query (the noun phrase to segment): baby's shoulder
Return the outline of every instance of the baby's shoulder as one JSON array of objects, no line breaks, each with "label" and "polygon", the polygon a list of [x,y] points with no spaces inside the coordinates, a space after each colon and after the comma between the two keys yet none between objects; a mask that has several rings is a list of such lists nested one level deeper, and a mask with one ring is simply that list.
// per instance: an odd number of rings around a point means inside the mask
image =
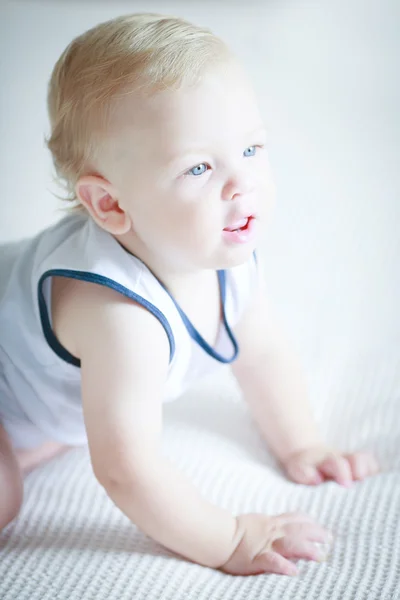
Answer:
[{"label": "baby's shoulder", "polygon": [[[109,290],[98,285],[81,280],[74,279],[69,277],[53,276],[51,284],[51,318],[52,328],[58,340],[67,351],[74,356],[78,357],[78,337],[77,333],[84,328],[90,306],[94,309],[102,303],[106,303]],[[96,311],[92,311],[94,317]]]},{"label": "baby's shoulder", "polygon": [[80,358],[80,347],[83,337],[91,336],[94,344],[109,343],[112,337],[113,344],[118,345],[118,335],[122,346],[124,337],[134,331],[136,340],[144,336],[151,338],[163,337],[165,334],[157,320],[147,311],[131,299],[111,288],[103,285],[81,280],[57,276],[52,279],[51,300],[51,306],[52,328],[59,341],[73,356]]}]

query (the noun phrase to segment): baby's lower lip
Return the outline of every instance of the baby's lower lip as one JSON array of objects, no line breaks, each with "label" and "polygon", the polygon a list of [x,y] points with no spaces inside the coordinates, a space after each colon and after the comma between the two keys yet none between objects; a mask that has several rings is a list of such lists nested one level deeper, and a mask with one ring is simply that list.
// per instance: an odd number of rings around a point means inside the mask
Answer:
[{"label": "baby's lower lip", "polygon": [[245,226],[239,229],[232,231],[225,229],[223,231],[223,236],[225,240],[231,243],[238,244],[243,244],[248,243],[254,239],[255,233],[255,217],[249,217]]}]

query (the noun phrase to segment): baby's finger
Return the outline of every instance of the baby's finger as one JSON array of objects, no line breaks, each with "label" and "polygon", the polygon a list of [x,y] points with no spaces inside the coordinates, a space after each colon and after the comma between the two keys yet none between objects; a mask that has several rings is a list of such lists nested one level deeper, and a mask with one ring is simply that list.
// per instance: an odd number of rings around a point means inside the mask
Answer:
[{"label": "baby's finger", "polygon": [[289,463],[286,468],[288,477],[297,483],[305,485],[317,485],[323,482],[323,479],[317,469],[317,468],[312,465],[306,464],[302,462],[294,461]]},{"label": "baby's finger", "polygon": [[316,523],[316,521],[310,514],[304,513],[300,511],[290,512],[279,514],[273,518],[278,521],[283,526],[287,524],[294,523]]},{"label": "baby's finger", "polygon": [[361,480],[368,476],[376,474],[379,470],[379,466],[374,456],[368,453],[360,452],[355,452],[357,453],[350,454],[346,456],[350,466],[354,479]]},{"label": "baby's finger", "polygon": [[346,458],[339,456],[333,455],[328,457],[318,465],[319,471],[324,475],[334,480],[338,483],[347,487],[351,486],[352,478],[352,472],[349,464]]},{"label": "baby's finger", "polygon": [[298,569],[294,564],[278,553],[274,551],[265,551],[260,554],[253,560],[252,569],[254,568],[253,574],[266,573],[271,573],[290,576],[294,576],[298,574]]},{"label": "baby's finger", "polygon": [[[297,542],[298,540],[303,541],[323,543],[331,543],[333,540],[333,536],[331,532],[319,524],[317,523],[292,523],[285,526],[284,530],[285,533],[284,538],[289,538]],[[275,548],[275,541],[274,546]]]},{"label": "baby's finger", "polygon": [[369,459],[369,464],[370,468],[369,475],[374,475],[380,472],[381,472],[381,466],[378,461],[374,455],[368,453]]},{"label": "baby's finger", "polygon": [[329,546],[327,544],[323,546],[314,542],[306,540],[301,540],[295,537],[289,536],[285,536],[285,537],[275,542],[273,546],[277,552],[286,558],[291,559],[311,560],[319,562],[325,561],[327,559]]}]

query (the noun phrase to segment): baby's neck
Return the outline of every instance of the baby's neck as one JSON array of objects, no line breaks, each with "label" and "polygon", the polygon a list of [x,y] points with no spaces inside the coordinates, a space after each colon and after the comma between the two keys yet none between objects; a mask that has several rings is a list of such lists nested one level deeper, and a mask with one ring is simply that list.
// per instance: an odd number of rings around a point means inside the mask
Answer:
[{"label": "baby's neck", "polygon": [[130,253],[141,260],[148,268],[162,283],[173,296],[179,296],[181,291],[186,291],[192,287],[199,289],[200,283],[210,276],[210,269],[201,269],[191,268],[184,264],[173,264],[166,262],[161,254],[154,255],[141,241],[129,235],[114,236],[121,245]]}]

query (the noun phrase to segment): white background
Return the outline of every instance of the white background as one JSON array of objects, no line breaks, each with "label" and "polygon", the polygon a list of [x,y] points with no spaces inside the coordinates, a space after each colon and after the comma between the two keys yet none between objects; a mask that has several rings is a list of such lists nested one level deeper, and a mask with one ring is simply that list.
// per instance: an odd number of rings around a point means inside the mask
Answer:
[{"label": "white background", "polygon": [[46,86],[53,64],[72,38],[97,23],[122,13],[144,11],[176,14],[207,26],[226,39],[248,67],[257,88],[269,132],[269,150],[278,188],[278,204],[274,218],[261,243],[271,295],[305,361],[367,361],[387,348],[399,349],[400,331],[400,120],[399,116],[400,98],[400,3],[395,0],[323,0],[311,2],[300,0],[253,1],[131,2],[0,2],[0,242],[15,239],[34,233],[57,218],[60,204],[51,193],[59,191],[52,181],[51,161],[43,141],[48,131],[46,108]]}]

